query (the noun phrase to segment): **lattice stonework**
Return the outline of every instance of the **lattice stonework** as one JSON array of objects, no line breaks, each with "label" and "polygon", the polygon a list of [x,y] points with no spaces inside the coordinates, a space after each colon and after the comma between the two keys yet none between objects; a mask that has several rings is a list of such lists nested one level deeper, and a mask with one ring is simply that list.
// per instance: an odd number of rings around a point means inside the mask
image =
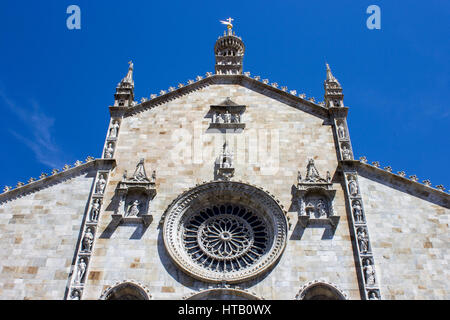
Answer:
[{"label": "lattice stonework", "polygon": [[215,181],[197,187],[179,196],[166,211],[164,225],[164,240],[167,251],[175,263],[188,274],[200,280],[211,282],[223,282],[236,283],[251,279],[270,269],[281,255],[286,245],[288,224],[285,213],[274,199],[265,192],[255,187],[241,182]]}]

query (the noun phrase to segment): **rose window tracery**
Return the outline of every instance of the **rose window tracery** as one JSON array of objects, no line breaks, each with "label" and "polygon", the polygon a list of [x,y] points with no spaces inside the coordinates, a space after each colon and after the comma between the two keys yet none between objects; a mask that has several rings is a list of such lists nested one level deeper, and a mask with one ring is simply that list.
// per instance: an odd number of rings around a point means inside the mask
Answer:
[{"label": "rose window tracery", "polygon": [[192,277],[203,281],[219,283],[237,283],[250,280],[264,273],[274,266],[280,257],[286,245],[288,225],[285,211],[280,207],[279,202],[263,190],[245,183],[228,181],[215,181],[199,185],[183,193],[174,200],[164,214],[163,240],[168,254],[176,266]]},{"label": "rose window tracery", "polygon": [[207,269],[214,271],[226,272],[243,269],[255,263],[265,252],[267,248],[268,238],[267,227],[264,221],[250,210],[240,206],[230,205],[223,205],[219,207],[217,206],[203,210],[192,216],[186,222],[183,235],[185,250],[194,262]]}]

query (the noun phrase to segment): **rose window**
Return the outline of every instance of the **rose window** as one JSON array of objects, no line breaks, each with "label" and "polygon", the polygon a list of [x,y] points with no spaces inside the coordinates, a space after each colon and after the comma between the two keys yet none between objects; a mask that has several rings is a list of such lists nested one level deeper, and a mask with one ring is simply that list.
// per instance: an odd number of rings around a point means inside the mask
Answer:
[{"label": "rose window", "polygon": [[267,247],[268,238],[267,229],[265,222],[251,211],[239,206],[227,205],[223,205],[219,207],[215,206],[201,211],[193,215],[186,222],[183,236],[185,249],[192,261],[201,266],[212,271],[228,272],[248,267],[258,260],[264,253]]},{"label": "rose window", "polygon": [[236,283],[246,281],[259,276],[270,269],[280,257],[286,245],[288,224],[285,213],[274,198],[262,190],[245,183],[228,181],[214,181],[197,186],[178,196],[169,206],[164,215],[163,239],[168,254],[177,267],[189,275],[199,280],[218,283]]}]

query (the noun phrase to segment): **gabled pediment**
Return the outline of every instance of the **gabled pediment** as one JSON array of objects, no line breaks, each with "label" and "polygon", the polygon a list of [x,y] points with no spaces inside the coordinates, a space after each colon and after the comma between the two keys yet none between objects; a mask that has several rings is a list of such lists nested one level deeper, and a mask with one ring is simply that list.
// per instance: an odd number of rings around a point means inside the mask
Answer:
[{"label": "gabled pediment", "polygon": [[[295,91],[289,91],[284,87],[279,88],[274,82],[271,86],[267,81],[259,81],[259,77],[255,79],[245,75],[209,75],[205,78],[197,77],[197,81],[190,80],[187,85],[181,85],[176,89],[172,87],[168,92],[162,90],[162,94],[149,100],[144,101],[132,107],[110,107],[111,116],[115,116],[122,114],[127,117],[155,107],[202,89],[211,85],[228,84],[240,85],[254,91],[285,104],[324,119],[328,118],[329,112],[327,108],[317,103],[312,99],[308,100],[303,97],[303,95],[297,96]],[[229,101],[226,99],[215,107],[226,106],[241,108],[240,105],[232,101],[232,96]]]}]

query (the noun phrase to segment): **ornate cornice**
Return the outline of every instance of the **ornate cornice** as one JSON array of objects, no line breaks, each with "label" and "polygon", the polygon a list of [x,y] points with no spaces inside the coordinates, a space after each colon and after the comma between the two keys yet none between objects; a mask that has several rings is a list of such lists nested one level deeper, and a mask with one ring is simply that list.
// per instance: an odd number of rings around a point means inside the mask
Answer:
[{"label": "ornate cornice", "polygon": [[388,166],[381,168],[378,161],[372,162],[372,164],[367,163],[367,159],[361,156],[361,160],[354,160],[340,161],[340,168],[356,168],[358,172],[362,172],[364,170],[368,173],[378,177],[380,180],[391,183],[409,192],[413,195],[430,200],[436,200],[443,206],[450,209],[450,194],[445,192],[444,186],[440,185],[433,188],[429,180],[424,180],[422,184],[414,174],[408,178],[404,171],[400,171],[396,173],[392,172],[392,168]]},{"label": "ornate cornice", "polygon": [[116,166],[116,161],[113,159],[95,159],[91,157],[87,157],[85,164],[78,160],[73,167],[66,165],[61,171],[57,169],[53,169],[51,173],[49,174],[42,173],[38,180],[33,178],[29,179],[27,184],[19,182],[16,188],[9,187],[5,187],[2,194],[0,194],[0,204],[6,201],[8,201],[48,187],[65,180],[81,174],[93,168],[98,169],[109,169]]}]

